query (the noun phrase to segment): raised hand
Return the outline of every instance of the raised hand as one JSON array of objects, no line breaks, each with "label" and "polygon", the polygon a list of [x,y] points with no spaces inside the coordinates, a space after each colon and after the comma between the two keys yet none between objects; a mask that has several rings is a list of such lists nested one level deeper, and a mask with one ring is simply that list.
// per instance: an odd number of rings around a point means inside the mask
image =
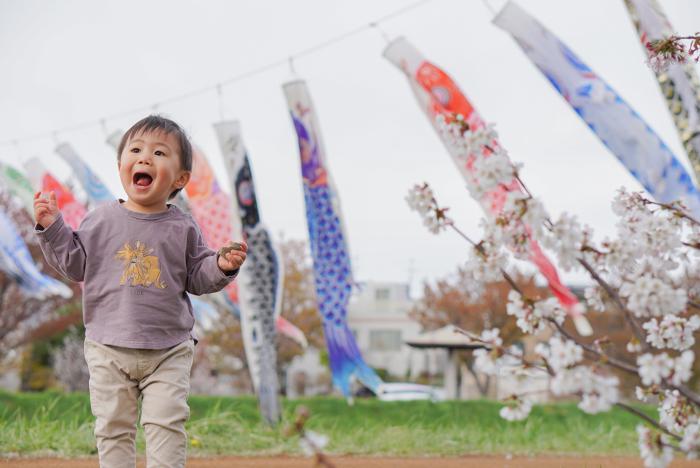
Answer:
[{"label": "raised hand", "polygon": [[218,250],[218,265],[221,270],[225,272],[230,272],[239,269],[246,259],[247,245],[244,241],[239,242],[230,242]]},{"label": "raised hand", "polygon": [[59,214],[59,210],[57,204],[55,192],[51,191],[48,199],[41,197],[41,191],[35,193],[34,198],[34,214],[36,223],[44,229],[47,229],[55,221]]}]

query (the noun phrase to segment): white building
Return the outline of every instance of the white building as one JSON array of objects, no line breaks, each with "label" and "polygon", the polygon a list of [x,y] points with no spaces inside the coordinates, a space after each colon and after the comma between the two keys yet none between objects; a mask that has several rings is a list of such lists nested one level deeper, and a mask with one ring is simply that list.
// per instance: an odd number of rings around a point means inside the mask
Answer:
[{"label": "white building", "polygon": [[421,331],[420,324],[409,317],[409,313],[413,305],[409,292],[409,285],[405,283],[377,282],[366,282],[360,284],[349,304],[348,323],[366,362],[375,369],[384,369],[391,375],[402,380],[406,380],[416,377],[424,372],[439,373],[444,367],[444,353],[414,349],[406,345],[405,341],[415,338]]},{"label": "white building", "polygon": [[[422,373],[439,374],[444,370],[446,356],[443,350],[416,350],[403,343],[408,339],[416,337],[420,332],[420,325],[408,316],[413,304],[409,294],[409,285],[404,283],[376,282],[365,282],[360,284],[351,297],[348,312],[348,325],[352,331],[365,362],[372,368],[385,370],[397,380],[407,380],[417,377]],[[287,374],[287,390],[290,397],[298,396],[293,383],[301,377],[309,377],[309,381],[313,382],[329,370],[320,364],[317,350],[310,349],[302,356],[297,357],[291,364]],[[305,390],[307,395],[316,393],[322,386]]]}]

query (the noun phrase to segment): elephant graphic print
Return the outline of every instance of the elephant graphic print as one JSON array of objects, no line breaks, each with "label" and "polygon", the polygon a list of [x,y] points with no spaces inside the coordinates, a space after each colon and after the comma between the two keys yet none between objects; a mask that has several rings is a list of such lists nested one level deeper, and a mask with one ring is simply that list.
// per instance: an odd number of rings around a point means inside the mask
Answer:
[{"label": "elephant graphic print", "polygon": [[137,240],[133,248],[129,242],[125,243],[123,248],[118,251],[115,258],[122,261],[124,265],[124,271],[121,276],[120,281],[120,285],[124,285],[149,287],[153,286],[159,289],[163,289],[168,286],[161,279],[161,272],[159,266],[159,260],[157,256],[152,255],[153,249],[148,247],[143,243]]}]

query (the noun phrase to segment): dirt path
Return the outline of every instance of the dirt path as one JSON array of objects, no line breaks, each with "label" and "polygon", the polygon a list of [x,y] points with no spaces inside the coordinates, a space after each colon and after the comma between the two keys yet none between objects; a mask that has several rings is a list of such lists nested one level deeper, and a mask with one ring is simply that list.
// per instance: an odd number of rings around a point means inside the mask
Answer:
[{"label": "dirt path", "polygon": [[[509,459],[503,456],[467,456],[451,458],[429,458],[371,457],[333,457],[332,460],[337,468],[477,468],[642,468],[641,459],[630,457],[516,457]],[[266,468],[270,467],[291,468],[312,468],[313,464],[311,459],[294,457],[219,457],[215,458],[189,458],[187,468]],[[96,458],[84,458],[82,459],[0,459],[0,468],[10,467],[27,468],[99,468]],[[700,468],[700,461],[677,460],[672,464],[670,468]],[[139,459],[138,468],[145,467],[144,459]]]}]

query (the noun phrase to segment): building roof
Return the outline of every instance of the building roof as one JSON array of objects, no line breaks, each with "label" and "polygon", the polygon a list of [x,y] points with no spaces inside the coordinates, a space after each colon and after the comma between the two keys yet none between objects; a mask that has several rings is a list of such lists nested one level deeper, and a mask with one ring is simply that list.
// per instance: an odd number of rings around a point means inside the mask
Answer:
[{"label": "building roof", "polygon": [[482,344],[475,342],[463,334],[458,332],[455,326],[449,325],[439,329],[422,333],[415,338],[404,341],[407,345],[416,348],[436,348],[459,349],[476,349],[485,347]]}]

